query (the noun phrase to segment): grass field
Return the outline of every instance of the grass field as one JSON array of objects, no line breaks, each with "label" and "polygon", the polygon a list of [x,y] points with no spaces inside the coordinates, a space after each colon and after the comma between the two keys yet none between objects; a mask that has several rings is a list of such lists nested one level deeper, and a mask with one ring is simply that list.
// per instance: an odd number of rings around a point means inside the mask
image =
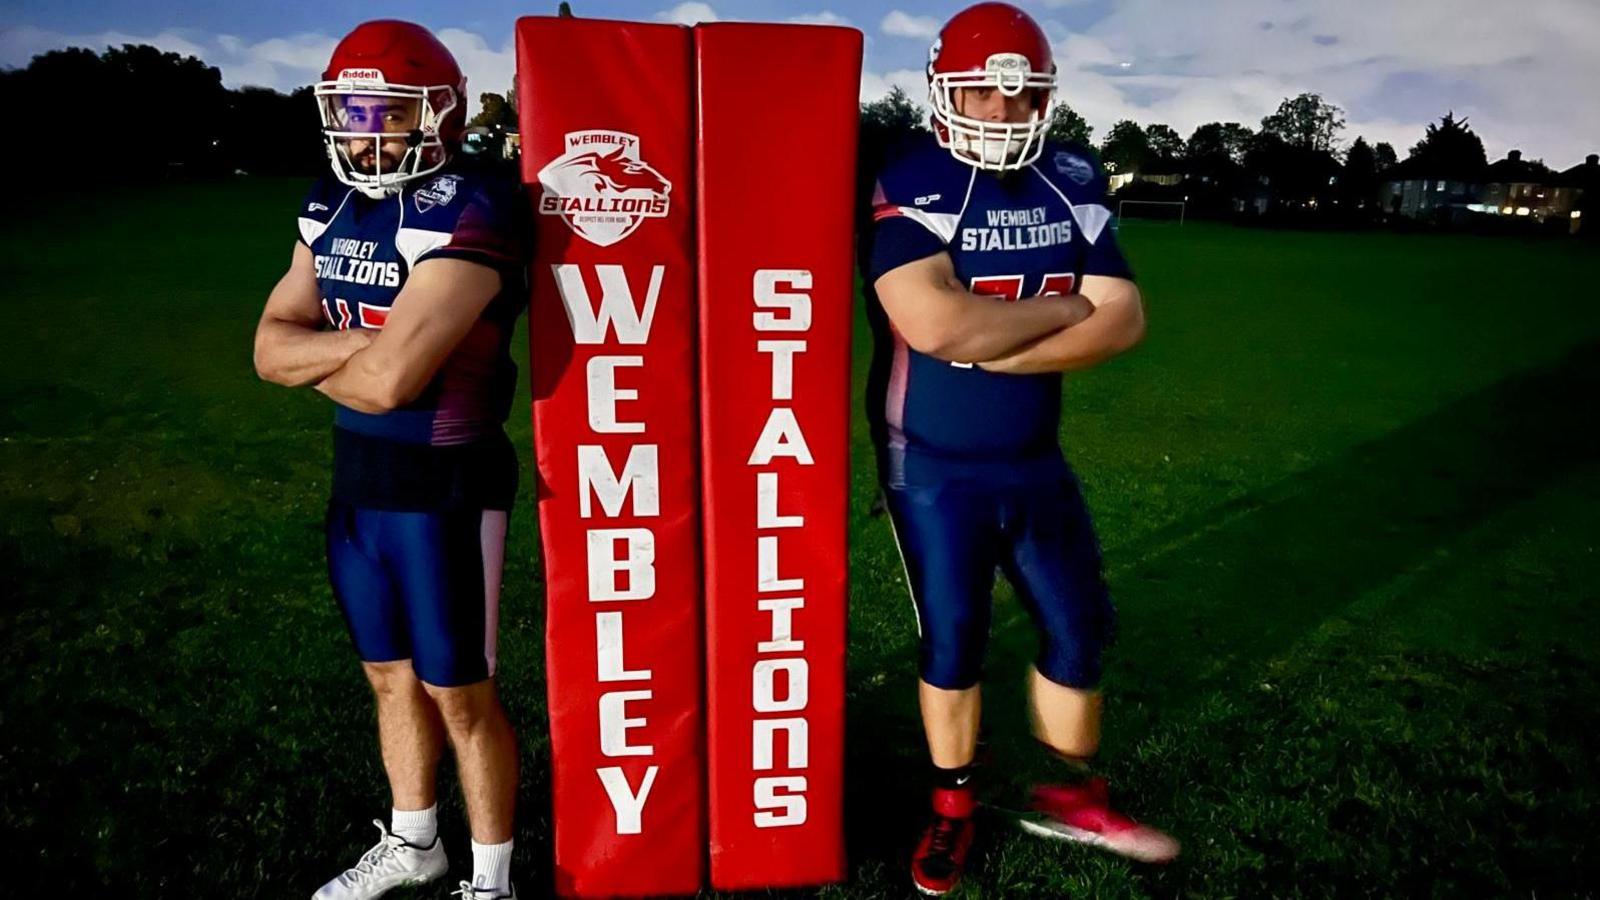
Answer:
[{"label": "grass field", "polygon": [[[1131,224],[1121,235],[1148,295],[1150,338],[1133,356],[1067,381],[1063,441],[1090,494],[1122,619],[1110,665],[1105,767],[1130,808],[1185,840],[1185,856],[1158,870],[988,827],[961,896],[1568,896],[1600,893],[1600,848],[1591,813],[1600,803],[1600,428],[1600,300],[1592,281],[1600,253],[1566,242],[1300,233]],[[326,488],[328,411],[321,397],[258,383],[250,368],[250,336],[264,295],[288,258],[299,185],[266,181],[62,201],[0,225],[0,277],[8,325],[0,330],[0,816],[13,896],[303,897],[367,846],[386,803],[368,696],[323,577],[320,513]],[[923,814],[924,765],[913,695],[915,632],[886,523],[870,514],[874,478],[863,422],[854,438],[850,724],[850,883],[821,892],[838,898],[907,896],[906,858]],[[551,883],[537,540],[527,477],[513,524],[500,640],[503,692],[526,749],[515,877],[527,898]],[[1050,771],[1028,748],[1018,684],[1034,639],[1019,606],[1001,593],[989,676],[996,782],[1018,788]],[[463,872],[466,827],[448,770],[442,827]],[[527,461],[526,385],[509,426]]]}]

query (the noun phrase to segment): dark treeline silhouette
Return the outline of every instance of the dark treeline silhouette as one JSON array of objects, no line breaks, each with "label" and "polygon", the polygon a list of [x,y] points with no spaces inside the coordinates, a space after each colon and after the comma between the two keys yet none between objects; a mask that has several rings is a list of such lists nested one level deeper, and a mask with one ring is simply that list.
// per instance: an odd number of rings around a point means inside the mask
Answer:
[{"label": "dark treeline silhouette", "polygon": [[21,109],[19,121],[40,124],[12,135],[5,151],[37,187],[58,174],[81,186],[227,174],[307,174],[315,172],[324,158],[317,117],[309,86],[288,96],[266,88],[224,88],[219,70],[197,59],[143,45],[123,45],[98,53],[80,48],[51,51],[35,57],[26,68],[0,71],[0,91]]},{"label": "dark treeline silhouette", "polygon": [[[1600,217],[1600,167],[1595,158],[1561,173],[1515,152],[1492,165],[1468,122],[1449,113],[1428,128],[1402,161],[1388,143],[1369,144],[1361,135],[1343,145],[1344,111],[1313,92],[1286,99],[1255,128],[1233,121],[1199,125],[1186,139],[1167,124],[1117,121],[1093,147],[1094,128],[1066,103],[1053,108],[1050,137],[1097,151],[1119,200],[1182,200],[1188,216],[1319,226],[1391,224],[1566,230],[1577,230],[1581,216]],[[226,175],[313,175],[326,157],[309,85],[287,95],[260,87],[226,88],[218,69],[195,58],[131,43],[97,52],[76,47],[40,54],[23,69],[0,70],[0,90],[20,108],[20,122],[43,123],[17,133],[3,145],[6,160],[29,174],[13,191],[28,193],[57,185],[86,186]],[[885,98],[861,105],[861,188],[865,193],[886,149],[909,134],[928,131],[927,111],[896,87]],[[483,93],[472,123],[488,136],[494,157],[515,125],[515,88],[505,94]]]},{"label": "dark treeline silhouette", "polygon": [[[1490,164],[1481,141],[1467,122],[1448,112],[1424,132],[1402,160],[1389,143],[1369,143],[1362,135],[1343,145],[1344,111],[1314,92],[1284,99],[1255,129],[1239,122],[1212,122],[1199,126],[1185,139],[1165,123],[1114,122],[1095,149],[1111,179],[1115,200],[1183,201],[1186,216],[1294,226],[1323,227],[1457,227],[1477,230],[1598,234],[1600,225],[1582,222],[1584,216],[1600,217],[1600,160],[1591,155],[1585,163],[1559,172],[1513,151],[1503,160]],[[887,146],[917,130],[927,131],[927,114],[897,87],[885,98],[862,107],[863,185]],[[1089,146],[1095,130],[1067,104],[1058,103],[1052,112],[1050,137]]]}]

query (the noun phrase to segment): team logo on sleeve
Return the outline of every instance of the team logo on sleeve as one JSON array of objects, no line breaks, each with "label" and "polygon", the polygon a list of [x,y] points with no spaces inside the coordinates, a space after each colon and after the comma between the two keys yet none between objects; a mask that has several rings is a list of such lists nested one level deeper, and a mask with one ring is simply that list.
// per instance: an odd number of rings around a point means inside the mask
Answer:
[{"label": "team logo on sleeve", "polygon": [[1093,179],[1093,168],[1087,160],[1066,151],[1061,151],[1056,153],[1054,160],[1057,170],[1078,185],[1086,185]]},{"label": "team logo on sleeve", "polygon": [[669,213],[671,182],[640,158],[640,141],[636,135],[606,130],[587,130],[567,133],[564,142],[567,151],[544,166],[538,176],[543,192],[538,203],[540,214],[561,216],[575,234],[601,247],[617,243],[632,234],[646,218],[666,217]]},{"label": "team logo on sleeve", "polygon": [[450,174],[438,176],[426,185],[414,192],[414,203],[419,213],[424,213],[436,206],[448,205],[456,196],[458,184],[461,176]]}]

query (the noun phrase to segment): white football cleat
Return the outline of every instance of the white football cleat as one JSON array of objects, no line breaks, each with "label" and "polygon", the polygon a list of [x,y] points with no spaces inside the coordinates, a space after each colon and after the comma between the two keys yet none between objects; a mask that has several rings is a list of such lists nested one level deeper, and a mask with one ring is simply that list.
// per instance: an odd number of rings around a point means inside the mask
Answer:
[{"label": "white football cleat", "polygon": [[508,893],[501,893],[497,889],[489,887],[474,887],[469,881],[461,881],[453,896],[466,900],[518,900],[514,885],[510,886]]},{"label": "white football cleat", "polygon": [[432,846],[422,847],[408,843],[401,837],[389,831],[380,820],[372,820],[382,836],[379,842],[365,853],[355,865],[326,884],[314,894],[312,900],[373,900],[397,887],[423,884],[438,878],[446,872],[448,864],[441,840],[436,836]]}]

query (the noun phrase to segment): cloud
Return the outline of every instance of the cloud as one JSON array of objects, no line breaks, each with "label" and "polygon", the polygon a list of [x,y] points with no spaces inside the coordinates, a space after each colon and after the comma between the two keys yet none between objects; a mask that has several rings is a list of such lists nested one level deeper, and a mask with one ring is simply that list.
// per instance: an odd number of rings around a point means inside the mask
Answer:
[{"label": "cloud", "polygon": [[[1285,97],[1312,90],[1344,108],[1348,122],[1343,138],[1390,141],[1403,154],[1447,109],[1469,118],[1493,157],[1514,147],[1558,167],[1570,166],[1600,147],[1600,33],[1600,3],[1588,0],[1413,0],[1212,0],[1202,5],[1158,0],[1034,0],[1033,8],[1054,42],[1063,98],[1089,119],[1101,137],[1118,118],[1170,124],[1185,135],[1206,121],[1237,121],[1253,127]],[[0,65],[25,66],[34,54],[61,47],[143,43],[198,57],[219,68],[228,86],[255,84],[287,91],[317,79],[335,41],[328,34],[304,33],[259,39],[174,28],[137,35],[114,30],[71,32],[0,26]],[[897,83],[920,101],[925,90],[921,67],[925,45],[941,25],[935,18],[891,8],[873,32],[890,39],[870,43],[861,97],[875,100]],[[439,32],[464,65],[472,94],[507,89],[515,65],[509,32],[445,29]],[[679,22],[716,21],[722,18],[711,4],[692,0],[655,13],[656,20]],[[844,14],[826,10],[789,15],[791,21],[849,24]]]},{"label": "cloud", "polygon": [[1284,97],[1314,91],[1346,110],[1345,140],[1389,141],[1402,154],[1421,137],[1426,124],[1450,110],[1469,117],[1493,159],[1514,146],[1563,168],[1600,148],[1600,57],[1600,6],[1589,0],[1526,0],[1512,7],[1495,0],[1410,0],[1402,5],[1375,0],[1225,0],[1202,4],[1176,4],[1160,0],[1118,0],[1089,26],[1072,29],[1047,19],[1043,24],[1054,36],[1063,99],[1088,118],[1101,137],[1117,119],[1168,123],[1185,135],[1206,121],[1239,121],[1254,128]]},{"label": "cloud", "polygon": [[0,27],[0,66],[25,68],[34,56],[56,49],[71,47],[83,47],[99,52],[107,48],[127,44],[148,44],[166,51],[205,58],[208,50],[189,33],[171,30],[148,36],[142,36],[113,31],[70,35],[29,26]]},{"label": "cloud", "polygon": [[320,34],[308,33],[285,38],[274,38],[252,44],[226,35],[217,37],[217,44],[225,53],[220,57],[208,54],[201,57],[220,67],[225,83],[231,86],[254,85],[277,88],[286,92],[319,79],[329,60],[338,39]]},{"label": "cloud", "polygon": [[477,33],[460,29],[447,28],[438,30],[437,35],[456,58],[467,78],[469,101],[469,115],[478,108],[478,96],[483,92],[504,93],[511,88],[515,75],[514,36],[508,33],[505,43],[496,49]]},{"label": "cloud", "polygon": [[893,87],[901,87],[913,101],[923,106],[927,93],[927,76],[925,71],[920,69],[898,69],[880,73],[863,70],[860,94],[860,101],[867,102],[878,100],[888,95]]},{"label": "cloud", "polygon": [[942,23],[933,17],[917,16],[896,9],[891,11],[883,18],[879,29],[885,34],[890,36],[930,40],[938,34]]},{"label": "cloud", "polygon": [[688,25],[692,25],[702,22],[715,22],[720,20],[716,12],[709,4],[695,0],[689,0],[669,9],[657,12],[654,17],[659,21]]},{"label": "cloud", "polygon": [[787,22],[797,24],[826,25],[848,27],[853,27],[852,22],[847,18],[839,15],[829,10],[824,10],[819,12],[794,15],[786,19]]},{"label": "cloud", "polygon": [[26,67],[34,56],[56,49],[79,46],[99,52],[109,47],[127,44],[146,44],[167,52],[196,57],[220,70],[224,84],[230,87],[257,86],[270,87],[287,92],[319,78],[337,40],[325,35],[310,33],[250,42],[233,35],[212,35],[186,30],[170,30],[144,35],[113,31],[86,33],[66,33],[25,26],[0,30],[0,66]]},{"label": "cloud", "polygon": [[[0,66],[25,67],[34,56],[50,50],[76,46],[98,51],[123,44],[147,44],[165,51],[194,56],[219,69],[226,87],[261,86],[288,92],[319,80],[338,38],[313,32],[252,42],[231,34],[211,35],[188,31],[166,31],[144,36],[114,31],[72,34],[27,27],[0,29]],[[468,81],[468,115],[478,110],[478,95],[483,92],[503,93],[510,88],[515,74],[514,41],[509,34],[502,46],[494,47],[476,32],[447,28],[435,32],[457,59]]]}]

